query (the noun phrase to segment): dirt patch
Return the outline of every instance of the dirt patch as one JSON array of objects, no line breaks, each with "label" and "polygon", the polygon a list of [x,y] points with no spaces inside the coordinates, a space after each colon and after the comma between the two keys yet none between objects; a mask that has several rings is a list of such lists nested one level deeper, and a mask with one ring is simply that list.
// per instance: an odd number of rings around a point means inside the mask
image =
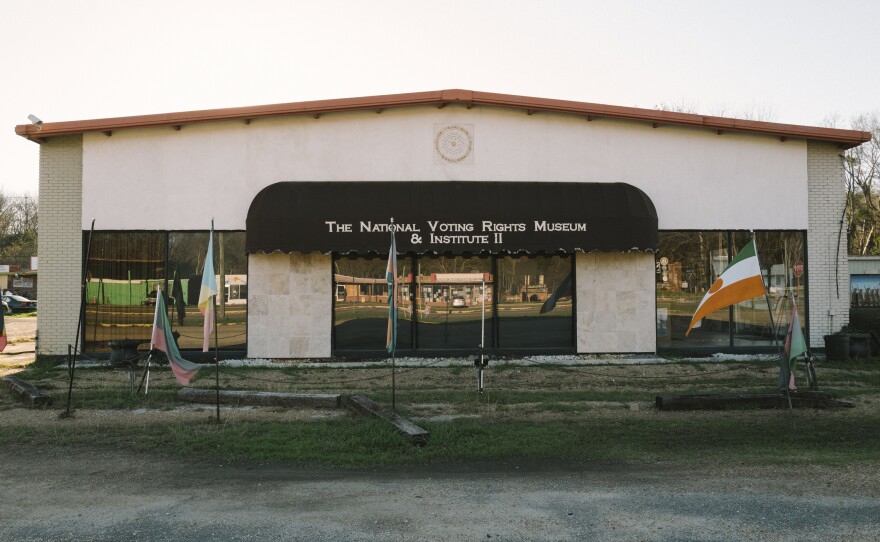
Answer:
[{"label": "dirt patch", "polygon": [[36,336],[38,317],[30,315],[23,315],[25,316],[7,317],[4,320],[8,341],[12,344],[22,342],[33,341]]}]

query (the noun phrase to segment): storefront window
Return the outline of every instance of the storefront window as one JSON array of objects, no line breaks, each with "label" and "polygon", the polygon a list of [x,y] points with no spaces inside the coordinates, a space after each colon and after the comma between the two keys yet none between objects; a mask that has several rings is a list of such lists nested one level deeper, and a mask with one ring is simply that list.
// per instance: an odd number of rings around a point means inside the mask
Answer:
[{"label": "storefront window", "polygon": [[458,349],[477,350],[484,339],[486,348],[494,347],[492,339],[494,334],[493,319],[493,283],[490,258],[456,256],[452,257],[422,257],[417,260],[416,293],[416,306],[418,313],[418,326],[417,333],[419,349]]},{"label": "storefront window", "polygon": [[[154,312],[156,289],[161,287],[165,279],[166,234],[159,232],[94,232],[87,271],[86,308],[85,315],[84,350],[91,352],[106,352],[110,350],[108,342],[126,339],[149,342]],[[69,292],[72,299],[79,298],[79,292]],[[89,239],[86,233],[84,243]]]},{"label": "storefront window", "polygon": [[[738,346],[770,346],[784,342],[791,316],[793,304],[797,304],[800,322],[804,325],[807,316],[805,308],[806,272],[805,267],[801,277],[795,277],[795,262],[804,262],[804,249],[805,237],[802,232],[755,232],[755,239],[764,282],[768,289],[768,297],[757,298],[739,303],[733,307],[733,345]],[[746,245],[752,236],[749,232],[734,232],[732,245],[738,249]],[[777,328],[777,337],[774,343],[770,315],[772,310],[773,321]]]},{"label": "storefront window", "polygon": [[[173,300],[169,301],[169,317],[172,321],[172,327],[181,334],[178,341],[180,349],[201,349],[203,342],[203,319],[197,307],[208,242],[208,232],[169,232],[168,289]],[[219,292],[224,294],[217,297],[217,331],[219,348],[241,350],[246,348],[247,330],[247,256],[244,249],[245,232],[215,232],[214,243],[214,268]]]},{"label": "storefront window", "polygon": [[[87,300],[84,339],[85,350],[92,352],[109,352],[109,341],[127,339],[142,341],[142,350],[149,346],[157,294],[164,293],[169,320],[174,331],[180,334],[178,342],[181,349],[202,349],[202,320],[197,304],[208,239],[208,232],[95,232],[87,269]],[[247,342],[247,256],[244,250],[244,232],[217,232],[215,236],[214,265],[218,283],[224,285],[225,294],[217,299],[219,348],[223,349],[244,350]],[[89,239],[86,233],[84,243]]]},{"label": "storefront window", "polygon": [[558,256],[540,257],[507,257],[497,259],[498,276],[497,281],[498,295],[497,308],[499,319],[499,344],[505,348],[547,348],[572,347],[574,343],[572,316],[572,259],[568,256]]},{"label": "storefront window", "polygon": [[[417,258],[403,257],[398,259],[399,289],[398,350],[459,350],[476,352],[483,341],[487,349],[574,348],[572,258],[568,256],[536,257],[508,257],[422,256]],[[334,350],[339,351],[357,351],[381,353],[384,349],[387,326],[387,287],[385,277],[386,257],[364,258],[338,257],[334,261]],[[498,281],[494,276],[493,267],[497,267]]]},{"label": "storefront window", "polygon": [[730,346],[729,311],[718,311],[704,318],[700,327],[692,329],[686,338],[685,333],[698,304],[711,285],[724,269],[728,261],[727,232],[659,232],[660,249],[657,255],[655,271],[657,298],[657,339],[659,347]]},{"label": "storefront window", "polygon": [[[339,257],[334,262],[334,349],[340,351],[372,351],[381,352],[385,350],[388,320],[388,285],[386,277],[387,258],[359,258]],[[406,258],[398,258],[398,333],[397,350],[410,350],[412,346],[412,313],[410,297],[412,276],[410,260]]]},{"label": "storefront window", "polygon": [[[678,231],[660,231],[660,247],[656,261],[657,307],[657,340],[659,348],[728,347],[769,346],[773,344],[767,298],[758,297],[715,312],[704,318],[700,327],[693,328],[686,338],[684,334],[699,303],[717,277],[721,274],[738,251],[749,242],[751,234],[747,232],[712,231],[708,232]],[[769,287],[769,298],[774,320],[778,326],[779,339],[783,340],[791,314],[792,303],[797,303],[801,321],[806,326],[806,272],[800,279],[800,289],[794,274],[795,262],[804,262],[804,232],[756,232],[756,240],[764,281]]]}]

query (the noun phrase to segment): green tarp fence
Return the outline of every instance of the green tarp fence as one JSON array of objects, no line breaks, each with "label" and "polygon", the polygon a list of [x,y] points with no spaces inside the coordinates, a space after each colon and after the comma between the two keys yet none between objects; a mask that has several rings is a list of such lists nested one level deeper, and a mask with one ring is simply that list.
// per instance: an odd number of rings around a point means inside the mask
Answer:
[{"label": "green tarp fence", "polygon": [[[164,285],[164,279],[146,280],[97,280],[93,279],[87,285],[87,303],[91,304],[124,305],[142,305],[147,304],[152,305],[155,301],[155,297],[150,297],[149,294],[156,291],[158,285]],[[181,286],[185,303],[188,304],[187,296],[189,279],[181,279]],[[168,290],[172,288],[172,281],[168,281]]]}]

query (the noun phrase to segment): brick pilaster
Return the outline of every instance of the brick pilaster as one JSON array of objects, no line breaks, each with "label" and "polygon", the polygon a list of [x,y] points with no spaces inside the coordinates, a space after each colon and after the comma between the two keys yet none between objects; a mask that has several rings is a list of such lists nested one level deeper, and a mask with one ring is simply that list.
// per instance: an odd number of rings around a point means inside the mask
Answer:
[{"label": "brick pilaster", "polygon": [[82,135],[52,137],[41,144],[39,174],[38,253],[39,261],[38,338],[37,355],[67,355],[67,344],[74,344],[79,313],[79,301],[81,293],[82,247]]},{"label": "brick pilaster", "polygon": [[809,323],[811,347],[824,347],[823,335],[838,331],[849,322],[849,282],[846,232],[841,230],[842,213],[845,205],[845,182],[843,166],[840,156],[842,150],[835,144],[809,141],[807,145],[809,198],[808,203],[809,220],[807,236],[808,263],[807,272],[809,291]]}]

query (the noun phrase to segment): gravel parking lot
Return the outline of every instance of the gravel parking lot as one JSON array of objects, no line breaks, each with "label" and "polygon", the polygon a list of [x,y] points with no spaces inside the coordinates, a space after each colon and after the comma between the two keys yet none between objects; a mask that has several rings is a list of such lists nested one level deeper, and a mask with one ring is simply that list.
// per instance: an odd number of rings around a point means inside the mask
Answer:
[{"label": "gravel parking lot", "polygon": [[669,465],[504,463],[500,464],[443,465],[382,471],[330,471],[271,465],[233,465],[199,463],[118,449],[40,448],[16,445],[0,450],[0,539],[25,541],[210,540],[307,540],[311,541],[468,540],[873,540],[880,529],[880,475],[857,468],[801,467],[795,470],[784,467],[687,468]]},{"label": "gravel parking lot", "polygon": [[36,334],[37,324],[37,317],[33,316],[26,316],[22,317],[6,317],[4,321],[6,328],[8,340],[11,342],[28,341],[33,340]]}]

